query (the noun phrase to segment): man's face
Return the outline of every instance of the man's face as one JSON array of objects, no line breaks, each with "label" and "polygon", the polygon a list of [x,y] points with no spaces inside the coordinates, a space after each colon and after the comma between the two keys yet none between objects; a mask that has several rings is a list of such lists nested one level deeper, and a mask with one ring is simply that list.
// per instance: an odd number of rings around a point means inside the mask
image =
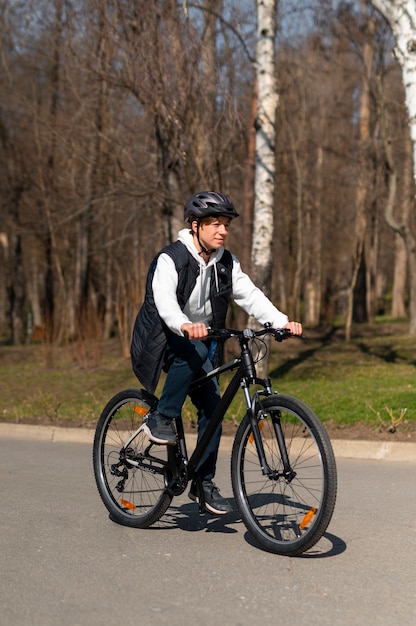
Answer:
[{"label": "man's face", "polygon": [[[199,228],[199,237],[202,244],[207,250],[218,250],[225,242],[228,235],[228,232],[231,220],[228,216],[217,216],[215,217],[208,218],[201,220]],[[192,225],[192,231],[196,234],[197,224],[196,220]]]}]

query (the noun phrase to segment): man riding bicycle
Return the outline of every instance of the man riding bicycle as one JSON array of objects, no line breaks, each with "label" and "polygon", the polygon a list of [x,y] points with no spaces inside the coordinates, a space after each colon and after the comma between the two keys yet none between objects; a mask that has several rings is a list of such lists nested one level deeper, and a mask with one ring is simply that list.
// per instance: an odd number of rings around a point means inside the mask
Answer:
[{"label": "man riding bicycle", "polygon": [[[224,248],[231,222],[238,214],[231,200],[219,192],[205,191],[194,194],[185,204],[184,217],[189,226],[179,231],[177,241],[163,248],[153,260],[147,276],[145,300],[136,318],[131,345],[132,368],[148,392],[153,393],[156,388],[163,366],[167,372],[165,384],[156,410],[148,414],[144,429],[150,440],[159,444],[176,444],[176,433],[173,421],[180,416],[191,382],[220,363],[222,358],[222,345],[207,341],[208,327],[223,328],[231,298],[248,314],[262,324],[270,323],[274,328],[287,328],[295,335],[302,335],[302,324],[288,320],[242,270],[238,258]],[[219,515],[231,512],[232,508],[213,481],[215,474],[221,431],[219,426],[197,468],[198,480],[192,482],[188,497],[199,503],[198,481],[202,486],[206,511]],[[200,439],[220,399],[219,385],[215,377],[189,395],[198,413],[198,440]]]}]

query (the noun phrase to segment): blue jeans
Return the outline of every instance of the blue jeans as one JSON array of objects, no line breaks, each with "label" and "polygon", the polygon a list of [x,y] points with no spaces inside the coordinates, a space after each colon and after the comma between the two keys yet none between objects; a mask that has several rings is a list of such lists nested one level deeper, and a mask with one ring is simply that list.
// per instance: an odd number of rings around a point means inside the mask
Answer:
[{"label": "blue jeans", "polygon": [[[167,361],[170,366],[167,374],[166,381],[158,405],[158,411],[164,416],[174,419],[179,417],[191,384],[193,380],[212,370],[212,365],[208,355],[209,344],[198,340],[190,340],[171,333],[168,338],[167,355]],[[192,402],[197,409],[198,421],[198,441],[199,441],[220,399],[220,394],[217,379],[213,378],[193,392],[189,394]],[[214,477],[222,428],[220,424],[206,450],[197,468],[198,475],[204,480],[209,480]]]}]

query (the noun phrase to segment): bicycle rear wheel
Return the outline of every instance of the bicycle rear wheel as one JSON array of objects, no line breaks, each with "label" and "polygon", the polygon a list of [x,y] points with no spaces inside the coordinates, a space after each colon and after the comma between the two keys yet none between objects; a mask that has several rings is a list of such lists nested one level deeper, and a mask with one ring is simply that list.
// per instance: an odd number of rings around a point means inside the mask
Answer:
[{"label": "bicycle rear wheel", "polygon": [[[237,431],[232,451],[231,468],[233,492],[243,521],[249,531],[262,547],[274,553],[292,556],[298,555],[312,548],[319,540],[327,528],[332,516],[335,504],[337,487],[336,464],[330,440],[318,417],[302,402],[289,396],[276,394],[261,400],[257,415],[260,435],[262,440],[268,466],[266,475],[262,470],[248,415],[243,419]],[[283,436],[292,473],[285,471],[277,436],[279,429]]]},{"label": "bicycle rear wheel", "polygon": [[147,528],[161,517],[170,505],[172,497],[165,489],[165,480],[168,464],[168,456],[174,446],[159,446],[152,443],[140,429],[146,414],[156,402],[156,398],[139,389],[128,389],[117,394],[108,402],[98,421],[93,446],[93,465],[97,487],[103,502],[114,521],[127,526],[142,528]]}]

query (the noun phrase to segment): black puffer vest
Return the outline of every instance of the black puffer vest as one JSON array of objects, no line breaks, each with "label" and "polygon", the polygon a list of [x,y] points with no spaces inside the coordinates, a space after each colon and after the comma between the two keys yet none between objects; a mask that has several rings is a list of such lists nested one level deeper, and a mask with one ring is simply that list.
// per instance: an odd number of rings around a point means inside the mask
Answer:
[{"label": "black puffer vest", "polygon": [[[152,262],[147,276],[145,300],[136,318],[131,345],[131,356],[133,371],[148,392],[153,393],[157,386],[163,365],[168,333],[170,332],[158,314],[154,300],[152,285],[153,277],[158,257],[163,253],[167,254],[173,259],[178,276],[177,299],[182,311],[194,288],[199,272],[199,265],[186,248],[181,242],[177,241],[161,250]],[[212,327],[217,328],[224,328],[228,308],[232,291],[232,269],[233,263],[231,254],[226,249],[217,265],[217,273],[218,289],[215,280],[214,272],[212,272],[210,290],[210,298],[212,309]],[[223,344],[218,344],[213,359],[214,368],[222,362]]]}]

